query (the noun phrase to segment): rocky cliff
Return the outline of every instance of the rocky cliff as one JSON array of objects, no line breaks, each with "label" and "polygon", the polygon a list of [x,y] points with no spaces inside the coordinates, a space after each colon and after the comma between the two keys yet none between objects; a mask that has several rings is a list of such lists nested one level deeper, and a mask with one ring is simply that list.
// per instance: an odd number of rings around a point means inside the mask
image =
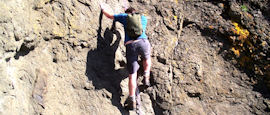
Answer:
[{"label": "rocky cliff", "polygon": [[[126,66],[123,28],[121,24],[113,21],[102,15],[99,5],[100,2],[105,2],[110,5],[114,13],[120,13],[124,11],[124,7],[132,6],[149,18],[147,32],[152,48],[152,54],[153,66],[151,72],[151,81],[152,87],[145,89],[140,87],[140,94],[142,103],[141,112],[146,115],[184,115],[188,114],[211,115],[220,115],[226,114],[231,115],[270,114],[270,104],[269,95],[266,86],[270,81],[270,52],[269,48],[270,42],[270,29],[269,0],[173,0],[128,0],[108,0],[104,1],[88,0],[0,0],[0,25],[0,114],[35,114],[54,115],[100,114],[104,115],[117,114],[134,114],[136,113],[127,111],[122,107],[128,94],[128,82]],[[142,78],[140,74],[137,83],[141,85]]]}]

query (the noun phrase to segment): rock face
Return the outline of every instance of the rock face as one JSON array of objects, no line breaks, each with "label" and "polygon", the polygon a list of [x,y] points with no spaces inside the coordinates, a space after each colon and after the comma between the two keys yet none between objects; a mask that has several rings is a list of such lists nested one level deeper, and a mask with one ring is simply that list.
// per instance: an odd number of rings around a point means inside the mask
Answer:
[{"label": "rock face", "polygon": [[[255,1],[251,0],[242,1],[238,0],[217,0],[204,2],[200,0],[185,1],[171,0],[128,0],[110,0],[105,3],[110,5],[114,13],[120,13],[124,11],[124,7],[131,5],[149,18],[147,32],[152,48],[152,55],[153,64],[151,72],[151,82],[152,86],[146,89],[140,87],[142,78],[140,69],[138,83],[140,88],[141,106],[141,113],[147,115],[175,115],[198,114],[202,115],[229,114],[245,115],[254,114],[269,114],[270,110],[269,94],[265,85],[270,83],[270,67],[269,46],[270,42],[269,9],[270,1],[266,0]],[[46,115],[59,114],[69,115],[86,114],[137,114],[126,110],[123,106],[128,93],[128,74],[126,69],[125,48],[123,44],[124,34],[122,25],[103,16],[99,7],[99,3],[104,1],[88,0],[1,0],[0,4],[1,8],[0,15],[0,114],[42,114]]]}]

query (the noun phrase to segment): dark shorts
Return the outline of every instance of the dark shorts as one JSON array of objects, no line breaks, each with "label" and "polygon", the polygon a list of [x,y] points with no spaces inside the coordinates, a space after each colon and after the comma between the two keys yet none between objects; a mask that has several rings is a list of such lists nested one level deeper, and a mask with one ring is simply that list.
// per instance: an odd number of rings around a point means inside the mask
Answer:
[{"label": "dark shorts", "polygon": [[138,63],[138,56],[140,55],[142,59],[149,59],[150,57],[151,51],[151,47],[149,41],[146,39],[140,39],[139,41],[131,43],[127,45],[126,46],[126,52],[127,66],[129,73],[129,74],[133,74],[133,73],[138,71],[139,67],[140,67]]}]

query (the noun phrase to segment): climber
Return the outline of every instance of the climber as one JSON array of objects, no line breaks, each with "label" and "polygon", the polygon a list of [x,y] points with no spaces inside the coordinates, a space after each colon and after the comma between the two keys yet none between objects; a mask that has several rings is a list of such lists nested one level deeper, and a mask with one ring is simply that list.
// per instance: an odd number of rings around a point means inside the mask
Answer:
[{"label": "climber", "polygon": [[146,34],[145,31],[146,31],[147,19],[146,17],[142,15],[140,16],[141,20],[142,30],[142,34],[134,40],[129,37],[127,31],[127,20],[128,14],[131,14],[136,13],[134,8],[130,7],[129,8],[125,10],[125,13],[115,14],[110,13],[106,7],[105,3],[101,4],[100,5],[101,9],[104,15],[109,18],[119,22],[124,25],[125,33],[125,38],[124,43],[126,47],[126,51],[127,67],[129,74],[129,96],[127,100],[128,108],[134,110],[136,107],[136,98],[135,93],[137,86],[137,72],[139,68],[138,60],[138,56],[140,55],[143,61],[144,77],[144,85],[148,87],[150,86],[150,80],[149,82],[150,77],[151,59],[150,55],[151,51],[151,47]]}]

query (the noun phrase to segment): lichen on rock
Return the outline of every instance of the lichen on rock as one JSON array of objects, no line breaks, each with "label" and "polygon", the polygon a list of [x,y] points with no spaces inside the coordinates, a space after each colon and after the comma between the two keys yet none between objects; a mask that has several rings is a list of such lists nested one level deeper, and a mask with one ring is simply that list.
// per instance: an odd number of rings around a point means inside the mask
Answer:
[{"label": "lichen on rock", "polygon": [[[265,0],[230,1],[174,0],[112,0],[106,2],[114,13],[123,13],[126,6],[132,6],[148,18],[147,34],[152,47],[151,56],[152,60],[151,77],[150,81],[152,86],[146,89],[142,87],[142,65],[141,58],[139,58],[140,69],[138,73],[138,83],[141,99],[141,112],[146,115],[162,114],[167,115],[206,114],[269,114],[269,92],[266,87],[270,82],[270,71],[269,54],[270,36],[268,7],[269,1]],[[102,14],[99,5],[101,1],[91,0],[2,0],[0,4],[0,89],[0,114],[42,114],[46,115],[59,114],[136,114],[136,112],[127,111],[123,106],[128,94],[128,74],[126,66],[124,39],[124,29],[122,25],[109,19]]]}]

